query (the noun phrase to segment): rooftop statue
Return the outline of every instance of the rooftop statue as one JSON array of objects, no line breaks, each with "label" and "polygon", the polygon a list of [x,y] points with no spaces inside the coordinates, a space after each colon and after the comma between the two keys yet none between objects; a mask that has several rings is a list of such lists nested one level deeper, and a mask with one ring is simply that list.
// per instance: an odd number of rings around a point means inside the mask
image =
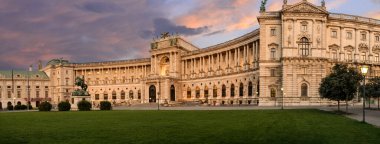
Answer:
[{"label": "rooftop statue", "polygon": [[267,2],[267,0],[262,0],[261,3],[260,12],[265,12],[266,10],[265,6]]},{"label": "rooftop statue", "polygon": [[161,34],[161,38],[164,39],[170,36],[169,32],[165,32]]}]

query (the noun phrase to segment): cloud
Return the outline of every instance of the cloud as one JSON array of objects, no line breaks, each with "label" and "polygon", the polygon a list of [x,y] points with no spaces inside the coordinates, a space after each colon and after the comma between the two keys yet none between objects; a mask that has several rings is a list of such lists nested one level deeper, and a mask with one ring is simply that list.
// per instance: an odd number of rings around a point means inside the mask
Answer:
[{"label": "cloud", "polygon": [[169,20],[165,18],[158,18],[153,21],[154,26],[154,30],[152,31],[146,30],[142,32],[142,38],[152,38],[153,36],[157,36],[164,32],[177,33],[184,36],[188,36],[200,34],[207,31],[208,29],[208,27],[207,26],[196,28],[191,28],[184,26],[180,26],[175,24]]},{"label": "cloud", "polygon": [[109,2],[85,2],[83,5],[79,6],[79,8],[85,10],[97,13],[115,13],[124,11],[125,10],[121,7],[113,3]]}]

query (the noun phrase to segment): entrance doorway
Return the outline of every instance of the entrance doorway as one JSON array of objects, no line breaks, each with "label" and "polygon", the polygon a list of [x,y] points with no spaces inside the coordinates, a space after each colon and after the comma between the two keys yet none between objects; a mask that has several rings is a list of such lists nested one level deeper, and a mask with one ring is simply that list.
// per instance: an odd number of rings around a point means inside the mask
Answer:
[{"label": "entrance doorway", "polygon": [[176,100],[175,95],[175,89],[174,85],[171,85],[170,90],[170,99],[171,101],[175,101]]},{"label": "entrance doorway", "polygon": [[149,88],[149,101],[150,103],[155,102],[156,102],[156,87],[153,85],[152,84]]}]

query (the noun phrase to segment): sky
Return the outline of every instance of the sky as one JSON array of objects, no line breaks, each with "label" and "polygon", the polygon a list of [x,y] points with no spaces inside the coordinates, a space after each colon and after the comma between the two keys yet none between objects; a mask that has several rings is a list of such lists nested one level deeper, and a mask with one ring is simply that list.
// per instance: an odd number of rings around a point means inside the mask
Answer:
[{"label": "sky", "polygon": [[[238,37],[258,28],[257,17],[259,13],[260,0],[0,0],[0,70],[17,69],[26,71],[31,64],[36,67],[40,59],[44,65],[50,60],[56,58],[62,58],[76,63],[100,61],[111,61],[150,57],[149,52],[150,43],[153,38],[164,32],[177,33],[200,48],[204,48],[213,45]],[[343,13],[380,19],[380,0],[325,0],[328,11],[336,13]],[[266,6],[268,11],[276,11],[281,9],[283,0],[269,0]],[[307,0],[313,4],[320,5],[320,0]],[[293,4],[302,0],[288,0],[288,4]]]}]

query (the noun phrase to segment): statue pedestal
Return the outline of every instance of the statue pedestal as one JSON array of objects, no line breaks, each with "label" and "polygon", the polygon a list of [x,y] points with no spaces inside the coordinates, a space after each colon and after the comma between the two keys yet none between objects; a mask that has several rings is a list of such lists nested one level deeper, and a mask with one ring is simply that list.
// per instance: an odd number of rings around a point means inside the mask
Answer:
[{"label": "statue pedestal", "polygon": [[92,106],[91,96],[72,96],[71,99],[72,104],[71,102],[71,108],[74,109],[78,109],[78,105],[77,107],[78,102],[83,101],[81,100],[85,100],[91,103]]}]

